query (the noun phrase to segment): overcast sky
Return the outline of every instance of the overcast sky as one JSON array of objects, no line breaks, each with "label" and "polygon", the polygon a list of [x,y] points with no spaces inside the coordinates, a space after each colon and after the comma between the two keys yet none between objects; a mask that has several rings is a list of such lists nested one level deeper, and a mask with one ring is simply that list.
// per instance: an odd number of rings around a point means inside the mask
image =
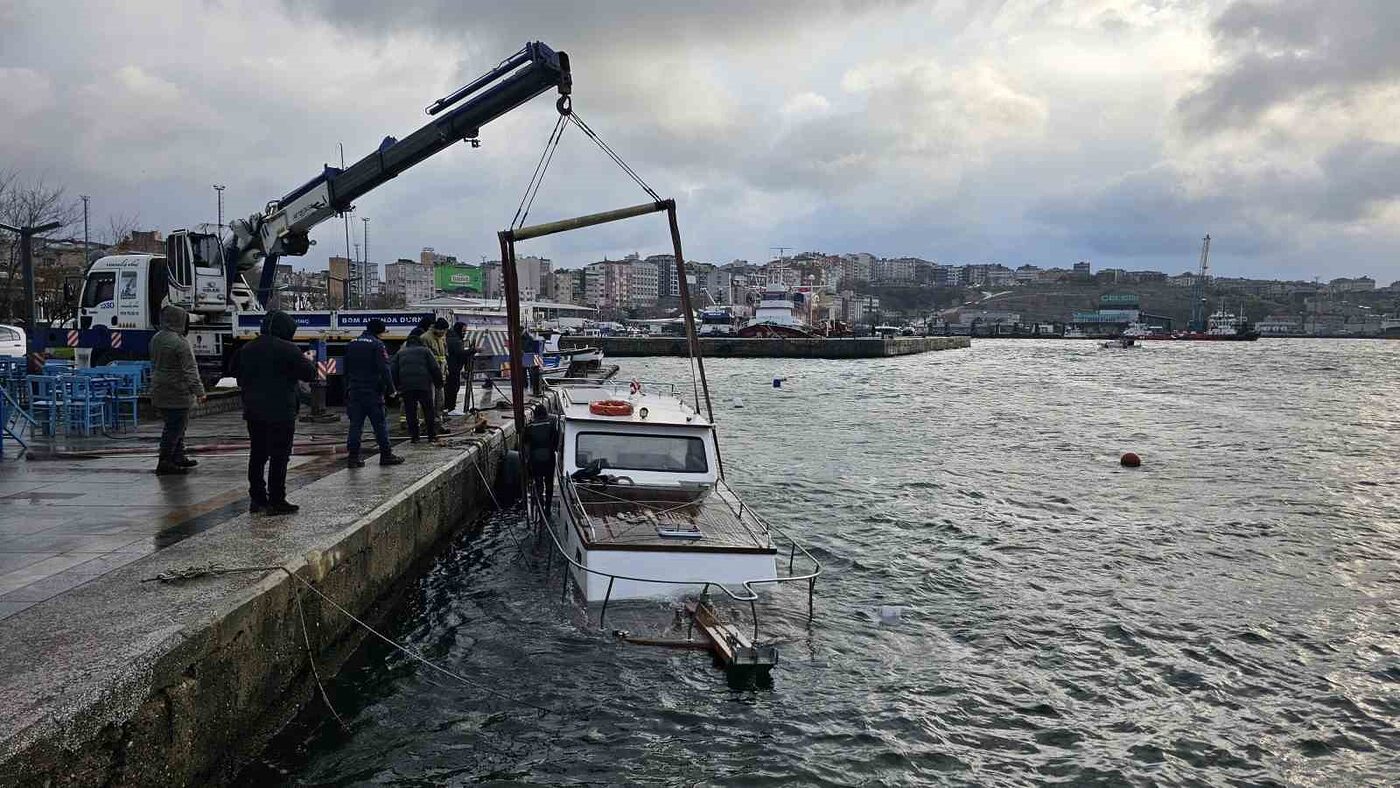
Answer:
[{"label": "overcast sky", "polygon": [[[226,215],[251,213],[338,161],[337,142],[353,162],[389,135],[402,138],[425,122],[424,105],[485,71],[532,39],[572,55],[576,109],[664,196],[677,197],[688,258],[768,260],[771,247],[916,256],[948,263],[995,262],[1185,270],[1195,265],[1201,236],[1210,232],[1215,273],[1306,278],[1369,274],[1386,283],[1400,275],[1400,2],[1389,0],[1030,0],[923,2],[828,0],[671,3],[327,0],[239,0],[235,2],[0,0],[0,164],[91,195],[95,226],[112,214],[138,214],[144,226],[167,230],[215,220],[214,183],[226,184]],[[457,145],[358,201],[358,215],[370,217],[370,252],[377,262],[416,254],[426,245],[470,261],[496,256],[495,231],[507,226],[555,119],[553,97],[543,97],[482,129],[480,149]],[[545,220],[639,202],[644,195],[574,129],[566,134],[530,219]],[[667,251],[664,220],[655,217],[535,242],[525,250],[573,267],[607,256]],[[315,230],[310,266],[345,250],[342,224],[334,220]]]}]

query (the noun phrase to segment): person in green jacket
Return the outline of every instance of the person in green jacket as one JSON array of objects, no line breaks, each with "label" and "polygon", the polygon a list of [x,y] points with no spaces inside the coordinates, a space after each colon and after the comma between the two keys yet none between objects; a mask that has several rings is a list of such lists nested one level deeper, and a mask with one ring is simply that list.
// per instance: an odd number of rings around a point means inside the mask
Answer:
[{"label": "person in green jacket", "polygon": [[[433,355],[437,363],[439,370],[448,370],[447,334],[449,326],[445,318],[437,318],[429,330],[425,331],[421,336],[423,344]],[[445,396],[443,381],[439,381],[433,390],[433,401],[431,405],[437,412],[441,412],[444,404]]]},{"label": "person in green jacket", "polygon": [[188,315],[181,307],[167,304],[160,313],[160,329],[152,338],[150,345],[152,372],[150,395],[152,405],[161,411],[164,419],[158,463],[155,473],[159,475],[183,475],[198,463],[185,454],[184,437],[190,410],[196,402],[203,404],[207,399],[192,348],[185,336],[188,326]]}]

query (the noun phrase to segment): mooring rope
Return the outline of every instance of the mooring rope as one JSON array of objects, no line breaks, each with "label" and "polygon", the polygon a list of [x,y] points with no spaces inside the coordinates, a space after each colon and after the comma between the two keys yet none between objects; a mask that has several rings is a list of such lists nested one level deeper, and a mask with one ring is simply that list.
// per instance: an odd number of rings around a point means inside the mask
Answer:
[{"label": "mooring rope", "polygon": [[[390,638],[359,618],[287,567],[275,566],[225,567],[211,563],[162,572],[140,582],[178,583],[203,577],[227,574],[260,572],[280,570],[296,581],[372,635],[426,667],[468,686],[517,705],[531,708],[543,713],[552,713],[556,710],[517,697],[470,679],[433,662],[415,651]],[[302,621],[304,635],[313,672],[320,687],[320,680],[314,665],[314,660],[304,617]],[[322,686],[322,697],[329,708],[330,702]],[[331,706],[331,713],[340,721],[340,717]]]}]

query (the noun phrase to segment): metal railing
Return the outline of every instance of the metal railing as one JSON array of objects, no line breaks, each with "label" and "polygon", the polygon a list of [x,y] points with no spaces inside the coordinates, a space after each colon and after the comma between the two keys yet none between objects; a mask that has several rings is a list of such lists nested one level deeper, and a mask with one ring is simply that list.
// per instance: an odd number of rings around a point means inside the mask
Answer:
[{"label": "metal railing", "polygon": [[[534,490],[527,497],[527,516],[542,531],[548,534],[552,543],[566,564],[587,574],[609,578],[600,615],[599,628],[605,625],[607,608],[615,582],[621,580],[630,582],[702,587],[700,598],[706,598],[711,587],[717,588],[733,601],[750,603],[754,634],[757,640],[758,622],[756,603],[759,597],[755,587],[804,581],[808,583],[809,621],[814,617],[814,594],[816,578],[822,573],[822,564],[808,549],[785,531],[768,523],[749,508],[721,480],[716,487],[727,492],[735,501],[724,500],[732,510],[734,501],[739,504],[736,515],[746,512],[763,528],[770,540],[775,533],[787,541],[789,548],[788,575],[771,578],[755,578],[738,582],[744,592],[736,593],[726,582],[699,579],[679,580],[666,578],[638,577],[593,569],[571,557],[561,542]],[[572,504],[573,511],[592,532],[592,522],[573,488],[573,480],[560,473],[561,503]],[[793,574],[798,551],[813,569],[802,574]],[[566,571],[564,590],[567,594],[568,575]],[[570,523],[562,522],[561,527],[567,527]]]}]

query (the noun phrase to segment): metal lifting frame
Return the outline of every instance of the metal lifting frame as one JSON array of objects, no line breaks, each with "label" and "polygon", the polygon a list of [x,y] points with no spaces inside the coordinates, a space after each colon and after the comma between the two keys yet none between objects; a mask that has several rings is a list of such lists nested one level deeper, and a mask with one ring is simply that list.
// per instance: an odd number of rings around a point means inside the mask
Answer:
[{"label": "metal lifting frame", "polygon": [[707,416],[712,425],[714,417],[690,299],[674,199],[665,199],[619,209],[510,230],[500,231],[498,235],[501,247],[503,284],[506,292],[513,414],[518,435],[524,435],[524,400],[523,351],[520,343],[521,321],[515,247],[517,242],[613,222],[663,211],[667,213],[679,283],[680,298],[691,356],[697,363]]}]

